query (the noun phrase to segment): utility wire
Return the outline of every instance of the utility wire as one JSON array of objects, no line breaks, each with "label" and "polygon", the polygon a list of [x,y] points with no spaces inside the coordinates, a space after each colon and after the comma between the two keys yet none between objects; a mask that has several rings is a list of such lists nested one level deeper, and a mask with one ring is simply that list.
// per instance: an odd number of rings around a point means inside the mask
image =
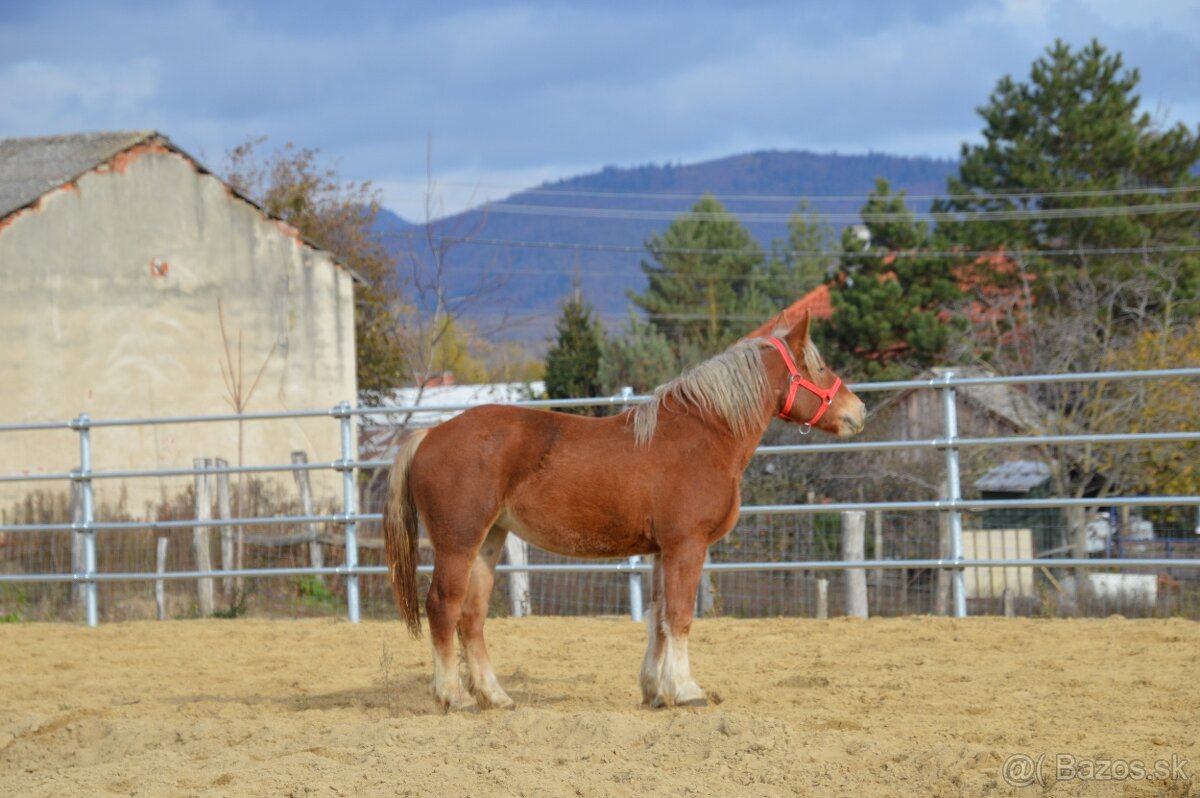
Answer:
[{"label": "utility wire", "polygon": [[[836,222],[879,222],[912,220],[930,220],[939,222],[998,221],[1027,221],[1104,218],[1118,216],[1137,216],[1200,211],[1200,202],[1170,202],[1142,205],[1096,206],[1026,210],[1006,210],[967,212],[928,212],[918,211],[866,213],[862,212],[840,212],[820,214],[821,218]],[[790,212],[768,212],[718,213],[660,210],[644,210],[621,208],[602,208],[499,203],[488,206],[488,214],[502,214],[589,219],[653,221],[674,221],[681,218],[700,221],[717,221],[735,218],[742,223],[786,223],[797,214]]]},{"label": "utility wire", "polygon": [[[1143,194],[1154,195],[1200,192],[1200,185],[1158,187],[1153,186],[1104,189],[1046,190],[1015,189],[1011,191],[989,192],[972,192],[953,194],[903,194],[906,200],[916,201],[951,200],[977,201],[1085,197],[1107,197]],[[535,188],[516,191],[516,195],[558,196],[565,197],[608,198],[669,201],[674,200],[694,202],[700,196],[695,193],[670,193],[627,191],[595,191],[568,189]],[[718,199],[727,199],[742,202],[797,202],[802,200],[815,201],[866,201],[872,194],[750,194],[707,192]]]},{"label": "utility wire", "polygon": [[[1125,256],[1192,253],[1200,251],[1200,245],[1161,245],[1144,247],[1101,247],[1052,250],[945,250],[882,252],[851,252],[839,249],[779,250],[780,255],[796,257],[893,256],[899,258],[939,258],[954,259],[1003,256],[1013,260],[1046,257],[1112,256]],[[535,249],[621,253],[647,255],[651,253],[645,245],[627,245],[515,240],[436,235],[433,239],[439,243],[502,247],[517,249]],[[766,254],[762,249],[745,249],[662,247],[655,246],[652,253],[689,255],[749,255]]]},{"label": "utility wire", "polygon": [[[1200,185],[1186,186],[1149,186],[1102,189],[1014,189],[1010,191],[970,192],[951,194],[905,194],[905,199],[913,201],[954,200],[976,201],[999,200],[1026,200],[1046,198],[1127,196],[1140,194],[1155,195],[1200,192]],[[695,202],[703,192],[657,192],[562,189],[545,186],[526,188],[514,185],[457,183],[438,183],[443,186],[510,191],[510,196],[572,197]],[[855,194],[765,194],[709,191],[714,198],[745,202],[798,202],[802,200],[815,201],[865,201],[871,197],[871,193]],[[426,181],[396,181],[424,186]]]},{"label": "utility wire", "polygon": [[[707,312],[655,314],[639,310],[634,313],[640,321],[645,321],[657,319],[675,321],[706,321],[713,318],[724,321],[751,321],[759,323],[767,321],[771,316],[740,315],[734,314],[718,314],[714,316]],[[552,317],[557,318],[559,311],[554,309],[547,309],[543,311],[525,312],[507,317],[513,321],[520,322]],[[627,320],[631,315],[627,312],[593,310],[593,317],[608,320]],[[1200,300],[1190,302],[1175,302],[1175,306],[1185,306],[1189,307],[1200,305]],[[773,313],[778,314],[787,308],[778,308]]]}]

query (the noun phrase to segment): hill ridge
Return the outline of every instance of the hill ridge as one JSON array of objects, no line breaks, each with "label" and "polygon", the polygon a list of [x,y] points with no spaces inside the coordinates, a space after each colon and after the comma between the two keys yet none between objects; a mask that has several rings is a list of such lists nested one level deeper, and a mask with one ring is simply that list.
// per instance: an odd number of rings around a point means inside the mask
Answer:
[{"label": "hill ridge", "polygon": [[[760,150],[686,164],[652,164],[630,167],[605,166],[597,171],[549,182],[515,193],[484,208],[475,208],[433,222],[434,234],[451,237],[470,231],[475,242],[454,245],[446,258],[447,289],[452,296],[479,295],[463,315],[486,330],[507,316],[506,338],[542,342],[551,334],[559,302],[572,290],[572,281],[578,273],[583,293],[611,330],[628,317],[628,292],[644,290],[645,278],[638,264],[646,257],[643,245],[652,234],[664,231],[674,217],[686,212],[704,192],[715,194],[733,215],[758,213],[770,219],[743,223],[768,252],[772,241],[787,238],[786,215],[797,210],[802,199],[808,199],[810,212],[856,214],[879,176],[888,180],[894,190],[925,197],[944,193],[947,176],[957,173],[957,160],[869,152],[865,154],[816,153],[804,150]],[[405,251],[411,242],[420,250],[423,227],[384,211],[378,225],[391,249]],[[910,203],[914,210],[927,209],[929,200]],[[478,295],[483,285],[494,285],[488,294]],[[537,213],[541,206],[558,212]]]}]

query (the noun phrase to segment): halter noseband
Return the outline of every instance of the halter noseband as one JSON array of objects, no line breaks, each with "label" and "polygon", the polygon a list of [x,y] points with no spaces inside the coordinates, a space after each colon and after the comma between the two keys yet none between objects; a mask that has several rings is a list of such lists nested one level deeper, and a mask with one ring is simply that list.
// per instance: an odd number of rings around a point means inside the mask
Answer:
[{"label": "halter noseband", "polygon": [[778,338],[773,337],[765,339],[779,351],[790,374],[789,388],[786,400],[778,417],[790,421],[789,415],[795,400],[798,388],[803,387],[815,395],[822,401],[813,417],[801,425],[804,433],[821,418],[832,403],[834,398],[842,383],[841,377],[837,377],[831,387],[827,389],[822,389],[803,377],[798,370],[791,352],[785,344]]}]

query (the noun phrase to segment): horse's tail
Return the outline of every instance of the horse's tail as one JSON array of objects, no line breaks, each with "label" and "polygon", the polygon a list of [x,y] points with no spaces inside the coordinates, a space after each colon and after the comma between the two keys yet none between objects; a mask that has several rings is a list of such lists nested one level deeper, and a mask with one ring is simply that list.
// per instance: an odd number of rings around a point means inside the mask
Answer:
[{"label": "horse's tail", "polygon": [[420,637],[422,630],[417,592],[416,569],[418,558],[418,514],[412,493],[409,478],[412,461],[428,430],[422,429],[412,434],[398,452],[391,471],[388,497],[384,515],[383,532],[390,579],[397,606],[413,637]]}]

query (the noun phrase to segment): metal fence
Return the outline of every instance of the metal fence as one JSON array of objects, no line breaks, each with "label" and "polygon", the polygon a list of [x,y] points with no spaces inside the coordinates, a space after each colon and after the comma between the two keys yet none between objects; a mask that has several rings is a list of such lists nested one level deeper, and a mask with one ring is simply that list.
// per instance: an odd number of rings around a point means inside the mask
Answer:
[{"label": "metal fence", "polygon": [[[382,514],[359,509],[363,474],[391,466],[389,461],[356,459],[356,428],[364,416],[394,415],[410,418],[467,408],[463,406],[357,407],[344,403],[326,411],[96,420],[84,415],[69,421],[0,425],[0,434],[70,430],[78,437],[79,467],[66,473],[0,474],[0,483],[68,483],[74,491],[70,520],[49,522],[33,513],[25,523],[0,523],[0,595],[27,585],[68,584],[88,626],[100,623],[102,586],[154,583],[161,601],[163,585],[180,580],[229,587],[244,580],[287,577],[320,581],[299,581],[301,597],[343,603],[349,620],[357,623],[363,609],[362,579],[386,575],[377,537],[360,538],[360,530],[379,524]],[[985,568],[1037,568],[1054,580],[1048,569],[1152,570],[1191,576],[1200,565],[1200,555],[1188,539],[1160,552],[1134,548],[1124,558],[964,558],[964,516],[1000,509],[1200,506],[1198,495],[981,500],[962,497],[960,452],[982,447],[1196,443],[1200,431],[967,438],[958,435],[956,390],[967,386],[1200,378],[1200,368],[1130,372],[957,378],[950,371],[934,379],[853,385],[859,393],[931,388],[941,392],[944,435],[933,439],[814,443],[759,447],[757,455],[790,457],[922,449],[944,453],[946,495],[932,500],[765,504],[741,506],[740,549],[731,557],[718,544],[705,568],[722,610],[742,614],[811,614],[829,587],[824,577],[835,572],[834,597],[840,575],[871,573],[870,586],[877,598],[892,594],[896,612],[931,612],[929,575],[948,571],[954,616],[968,614],[967,572]],[[92,430],[109,427],[140,427],[323,417],[341,426],[341,456],[331,461],[239,466],[201,464],[190,468],[94,470]],[[341,505],[324,512],[311,510],[227,517],[98,518],[93,493],[97,481],[176,477],[200,478],[327,471],[341,475]],[[277,558],[258,567],[201,567],[176,555],[173,568],[165,568],[160,540],[157,570],[113,561],[108,568],[98,560],[97,537],[133,534],[166,537],[199,530],[237,530],[271,529],[281,541],[332,539],[315,533],[289,537],[282,530],[321,525],[341,529],[334,549],[344,552],[337,566]],[[526,564],[500,564],[499,573],[530,573],[530,606],[536,611],[564,592],[583,594],[592,612],[642,614],[642,580],[651,567],[645,561],[573,562],[536,552]],[[813,530],[841,513],[870,512],[876,523],[870,558],[847,560],[826,543],[816,546]],[[925,518],[924,524],[949,523],[949,551],[931,550],[928,534],[921,535],[922,545],[907,546],[905,518]],[[610,398],[529,401],[516,404],[545,408],[621,406],[648,399],[626,393]],[[4,552],[38,537],[53,540],[47,566],[32,567]],[[371,606],[390,608],[390,596],[379,578],[368,596]],[[748,578],[760,579],[757,595],[747,598],[741,589]],[[69,537],[79,553],[70,561],[65,554]],[[975,602],[984,612],[995,605]]]}]

